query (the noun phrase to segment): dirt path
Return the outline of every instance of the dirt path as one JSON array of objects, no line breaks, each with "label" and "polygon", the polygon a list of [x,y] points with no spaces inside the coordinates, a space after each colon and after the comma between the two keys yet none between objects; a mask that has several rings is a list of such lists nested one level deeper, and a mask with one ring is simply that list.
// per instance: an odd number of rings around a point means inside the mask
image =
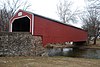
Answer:
[{"label": "dirt path", "polygon": [[88,59],[76,58],[62,57],[0,57],[0,67],[100,67],[100,59]]}]

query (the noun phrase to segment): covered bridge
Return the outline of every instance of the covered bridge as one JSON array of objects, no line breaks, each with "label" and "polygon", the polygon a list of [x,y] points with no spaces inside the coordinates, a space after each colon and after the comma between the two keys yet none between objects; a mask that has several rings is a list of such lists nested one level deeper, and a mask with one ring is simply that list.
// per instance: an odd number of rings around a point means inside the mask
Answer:
[{"label": "covered bridge", "polygon": [[10,27],[9,31],[12,32],[29,32],[34,36],[41,36],[42,38],[43,46],[46,46],[46,44],[51,43],[56,43],[71,42],[86,42],[87,40],[87,32],[81,29],[70,25],[64,24],[58,21],[45,17],[38,15],[34,13],[29,12],[21,10],[20,10],[11,18],[10,23]]}]

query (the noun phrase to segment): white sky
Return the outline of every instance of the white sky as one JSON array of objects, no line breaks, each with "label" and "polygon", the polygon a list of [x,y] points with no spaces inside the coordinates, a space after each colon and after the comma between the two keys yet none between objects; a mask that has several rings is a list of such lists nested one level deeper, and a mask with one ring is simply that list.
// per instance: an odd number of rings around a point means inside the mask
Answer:
[{"label": "white sky", "polygon": [[[32,7],[28,10],[34,13],[36,13],[40,15],[48,17],[54,19],[59,20],[59,18],[57,14],[57,2],[58,4],[59,0],[28,0],[32,6],[30,6]],[[84,5],[84,0],[73,0],[75,7],[74,5],[73,9],[77,7],[77,8],[82,9],[85,4]],[[76,24],[71,24],[78,27],[81,27],[81,25],[80,21]]]}]

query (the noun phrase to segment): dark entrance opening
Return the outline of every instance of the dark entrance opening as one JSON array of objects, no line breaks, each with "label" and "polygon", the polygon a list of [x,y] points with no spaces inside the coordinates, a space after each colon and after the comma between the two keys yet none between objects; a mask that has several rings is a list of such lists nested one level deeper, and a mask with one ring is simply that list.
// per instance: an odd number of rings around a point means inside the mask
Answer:
[{"label": "dark entrance opening", "polygon": [[30,19],[27,17],[22,17],[24,18],[20,18],[15,20],[14,21],[12,25],[12,32],[30,32]]}]

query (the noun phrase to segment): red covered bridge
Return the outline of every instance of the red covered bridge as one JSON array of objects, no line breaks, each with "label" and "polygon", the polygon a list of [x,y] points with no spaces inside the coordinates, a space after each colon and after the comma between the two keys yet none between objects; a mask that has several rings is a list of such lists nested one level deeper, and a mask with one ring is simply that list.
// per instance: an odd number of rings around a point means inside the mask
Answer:
[{"label": "red covered bridge", "polygon": [[15,15],[15,16],[11,18],[10,23],[10,30],[8,31],[13,32],[31,32],[33,36],[41,36],[43,40],[43,46],[46,46],[47,43],[56,43],[71,42],[86,42],[87,40],[87,32],[81,29],[70,25],[64,24],[58,21],[51,19],[50,19],[46,17],[41,16],[33,13],[21,10],[19,10]]}]

